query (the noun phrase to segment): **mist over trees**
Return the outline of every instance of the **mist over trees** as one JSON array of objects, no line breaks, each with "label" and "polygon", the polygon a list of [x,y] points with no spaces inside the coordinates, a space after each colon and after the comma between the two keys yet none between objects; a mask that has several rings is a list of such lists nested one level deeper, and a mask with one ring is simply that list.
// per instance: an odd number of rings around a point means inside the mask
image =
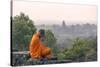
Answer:
[{"label": "mist over trees", "polygon": [[78,37],[84,39],[94,39],[97,35],[97,25],[93,24],[87,24],[89,23],[85,24],[81,24],[83,25],[78,24],[74,25],[67,25],[67,22],[65,25],[65,21],[62,21],[62,25],[55,25],[57,24],[48,25],[42,24],[44,25],[38,25],[36,26],[37,30],[43,28],[41,29],[49,30],[47,29],[51,30],[57,40],[57,46],[59,46],[59,48],[63,48],[62,49],[67,47],[68,48],[72,47],[71,41],[74,39],[76,39]]},{"label": "mist over trees", "polygon": [[[18,51],[28,51],[30,40],[31,42],[32,35],[34,35],[34,33],[40,29],[44,29],[46,34],[46,38],[44,42],[43,42],[46,46],[51,48],[53,53],[54,54],[52,55],[57,57],[57,60],[55,61],[60,60],[70,60],[74,62],[87,61],[96,61],[97,59],[97,25],[93,24],[85,24],[79,25],[81,24],[71,25],[67,25],[63,19],[62,24],[63,25],[55,25],[57,24],[49,25],[44,25],[46,24],[40,25],[33,25],[37,22],[33,22],[29,17],[30,16],[23,14],[25,13],[20,13],[20,15],[17,15],[13,17],[12,22],[12,52],[16,51],[20,52]],[[26,63],[26,64],[28,63],[28,59],[22,55],[23,56],[15,56],[14,54],[13,60],[14,60],[13,64],[17,64],[20,63],[21,65]],[[39,63],[34,63],[37,64]],[[17,57],[17,61],[16,59]],[[31,64],[30,62],[29,64]]]}]

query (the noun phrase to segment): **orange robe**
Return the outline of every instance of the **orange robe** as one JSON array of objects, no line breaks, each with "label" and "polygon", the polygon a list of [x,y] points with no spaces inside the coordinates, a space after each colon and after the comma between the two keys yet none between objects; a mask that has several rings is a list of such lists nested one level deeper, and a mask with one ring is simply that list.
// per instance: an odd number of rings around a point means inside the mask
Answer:
[{"label": "orange robe", "polygon": [[35,33],[37,34],[34,34],[30,43],[29,48],[29,52],[32,58],[35,59],[40,59],[44,57],[50,59],[51,57],[51,49],[47,47],[43,44],[39,38],[40,33]]}]

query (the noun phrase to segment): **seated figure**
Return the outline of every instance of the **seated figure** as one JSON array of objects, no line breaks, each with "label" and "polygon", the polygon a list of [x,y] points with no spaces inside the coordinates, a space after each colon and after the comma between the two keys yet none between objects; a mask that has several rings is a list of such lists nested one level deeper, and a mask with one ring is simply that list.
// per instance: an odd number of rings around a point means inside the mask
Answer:
[{"label": "seated figure", "polygon": [[33,59],[43,59],[44,58],[51,59],[52,53],[51,49],[45,46],[42,42],[43,39],[44,41],[45,37],[45,31],[42,29],[40,29],[39,32],[35,33],[32,37],[31,41],[29,45],[29,51],[30,55],[32,58]]}]

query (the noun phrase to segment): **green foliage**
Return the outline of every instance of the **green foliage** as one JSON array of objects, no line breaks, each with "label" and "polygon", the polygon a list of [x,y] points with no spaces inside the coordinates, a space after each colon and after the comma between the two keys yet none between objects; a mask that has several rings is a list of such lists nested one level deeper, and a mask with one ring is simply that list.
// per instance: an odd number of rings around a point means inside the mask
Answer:
[{"label": "green foliage", "polygon": [[58,61],[59,60],[64,60],[66,56],[65,54],[60,52],[60,53],[57,54]]},{"label": "green foliage", "polygon": [[31,19],[30,20],[28,16],[23,13],[20,13],[19,17],[18,15],[13,18],[12,21],[12,44],[13,48],[17,48],[19,50],[28,50],[28,45],[32,36],[36,31],[36,29],[34,25],[32,20]]},{"label": "green foliage", "polygon": [[55,38],[53,33],[51,32],[53,31],[47,30],[46,33],[46,41],[48,46],[51,47],[55,44],[56,44],[56,38]]},{"label": "green foliage", "polygon": [[56,39],[54,35],[51,30],[46,30],[46,39],[44,43],[49,47],[52,49],[54,55],[56,55],[57,51]]},{"label": "green foliage", "polygon": [[[84,61],[97,60],[97,49],[96,45],[97,47],[96,40],[95,39],[91,40],[87,39],[82,39],[76,38],[73,42],[73,47],[69,49],[67,49],[67,48],[63,50],[63,51],[58,54],[58,58],[63,60],[64,59],[68,59],[66,60],[70,59],[68,60],[79,61]],[[61,59],[61,57],[62,57],[62,58]]]}]

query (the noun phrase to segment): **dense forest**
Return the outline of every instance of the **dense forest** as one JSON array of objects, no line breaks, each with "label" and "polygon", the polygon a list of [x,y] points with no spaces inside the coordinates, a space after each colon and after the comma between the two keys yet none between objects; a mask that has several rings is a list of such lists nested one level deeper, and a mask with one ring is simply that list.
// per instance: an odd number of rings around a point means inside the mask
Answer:
[{"label": "dense forest", "polygon": [[[63,26],[62,28],[58,26],[54,25],[53,26],[52,28],[49,27],[48,29],[46,26],[46,29],[44,28],[45,29],[46,37],[45,41],[43,42],[46,46],[51,48],[53,53],[53,57],[54,56],[58,59],[54,60],[57,61],[61,60],[59,63],[62,63],[62,60],[71,60],[69,61],[74,62],[95,61],[97,60],[97,32],[94,30],[98,29],[96,27],[96,25],[87,24],[82,26],[78,25],[74,26],[73,25],[69,27],[68,25],[67,28],[65,24],[63,20]],[[34,20],[31,20],[28,15],[23,14],[25,13],[20,13],[20,15],[17,15],[12,18],[12,49],[11,47],[12,51],[12,65],[21,65],[38,64],[45,64],[52,63],[56,63],[58,62],[51,62],[47,60],[45,63],[43,62],[37,61],[33,61],[31,60],[30,62],[30,58],[27,57],[27,55],[19,54],[14,54],[13,52],[29,51],[28,50],[30,41],[32,37],[32,35],[34,35],[39,28],[42,28],[37,26],[33,23],[35,23]],[[69,48],[68,45],[72,47]],[[89,26],[86,26],[87,25]],[[43,29],[43,26],[42,27]],[[91,36],[88,36],[89,35]]]}]

